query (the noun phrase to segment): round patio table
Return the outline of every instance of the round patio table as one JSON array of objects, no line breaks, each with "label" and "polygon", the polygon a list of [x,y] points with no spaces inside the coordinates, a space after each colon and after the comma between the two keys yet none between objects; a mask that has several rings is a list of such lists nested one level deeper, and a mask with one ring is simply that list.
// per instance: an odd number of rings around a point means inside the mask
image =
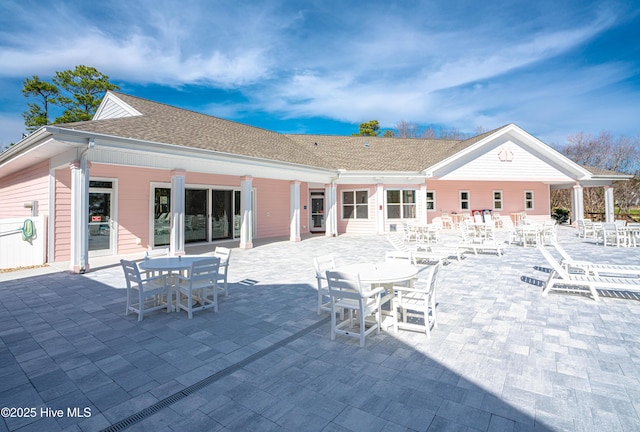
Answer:
[{"label": "round patio table", "polygon": [[[200,260],[211,258],[211,256],[173,256],[167,257],[147,258],[139,264],[139,268],[146,271],[166,272],[170,277],[169,287],[170,291],[169,296],[172,300],[175,289],[172,276],[171,275],[175,273],[180,273],[190,269],[193,263]],[[178,299],[177,290],[176,292],[176,305],[172,307],[174,311],[180,311],[177,305]]]},{"label": "round patio table", "polygon": [[[358,274],[361,282],[372,286],[384,286],[386,290],[381,299],[381,305],[391,301],[391,318],[394,329],[397,333],[397,317],[396,308],[394,302],[395,296],[395,292],[394,288],[395,284],[409,284],[420,272],[429,266],[416,266],[399,262],[389,261],[391,262],[353,264],[337,268],[336,271],[355,274]],[[387,325],[387,329],[392,325]]]}]

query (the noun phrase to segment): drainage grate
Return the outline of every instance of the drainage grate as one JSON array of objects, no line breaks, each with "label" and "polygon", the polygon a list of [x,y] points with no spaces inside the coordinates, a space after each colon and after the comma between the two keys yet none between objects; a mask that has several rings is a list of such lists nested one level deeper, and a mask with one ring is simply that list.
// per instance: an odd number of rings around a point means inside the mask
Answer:
[{"label": "drainage grate", "polygon": [[251,286],[256,285],[259,281],[254,280],[250,279],[245,279],[238,282],[237,283],[241,285],[247,286]]},{"label": "drainage grate", "polygon": [[253,362],[269,354],[303,336],[326,324],[331,318],[327,317],[295,333],[271,346],[253,354],[243,360],[228,367],[174,394],[169,396],[146,408],[102,430],[101,432],[119,432],[139,422],[161,410],[196,392],[201,389],[235,372]]}]

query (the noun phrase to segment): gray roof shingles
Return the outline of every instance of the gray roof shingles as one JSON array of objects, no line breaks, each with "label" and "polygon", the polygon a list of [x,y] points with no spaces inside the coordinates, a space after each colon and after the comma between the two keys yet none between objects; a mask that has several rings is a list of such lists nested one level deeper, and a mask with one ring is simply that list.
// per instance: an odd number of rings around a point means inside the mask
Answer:
[{"label": "gray roof shingles", "polygon": [[207,150],[328,169],[345,169],[354,171],[403,172],[419,172],[477,142],[499,129],[465,140],[449,140],[316,135],[283,134],[175,107],[120,93],[113,93],[120,99],[144,115],[57,125],[64,128],[153,142]]}]

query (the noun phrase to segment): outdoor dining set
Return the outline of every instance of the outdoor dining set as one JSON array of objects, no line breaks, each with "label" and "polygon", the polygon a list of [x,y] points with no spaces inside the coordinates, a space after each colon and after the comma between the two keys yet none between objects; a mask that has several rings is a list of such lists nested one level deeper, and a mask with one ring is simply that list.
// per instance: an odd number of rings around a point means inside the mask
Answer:
[{"label": "outdoor dining set", "polygon": [[224,247],[216,247],[213,255],[169,256],[169,249],[163,249],[147,252],[144,261],[139,264],[133,261],[121,260],[127,286],[126,314],[133,312],[138,314],[138,321],[142,321],[145,313],[166,308],[168,312],[185,310],[190,320],[195,312],[211,308],[218,312],[218,292],[222,291],[226,297],[228,293],[227,286],[227,276],[231,250]]},{"label": "outdoor dining set", "polygon": [[612,223],[595,222],[589,219],[585,219],[576,221],[579,233],[579,237],[587,239],[593,239],[599,244],[603,244],[606,248],[607,246],[626,247],[640,247],[640,223],[629,223],[623,220],[616,220]]},{"label": "outdoor dining set", "polygon": [[337,334],[358,337],[361,348],[365,346],[365,337],[372,333],[393,328],[397,334],[399,328],[424,332],[430,339],[432,327],[437,327],[436,312],[436,290],[439,272],[443,262],[420,263],[410,252],[388,251],[383,262],[368,262],[337,267],[333,254],[323,255],[313,259],[316,273],[318,302],[317,307],[318,314],[328,310],[331,315],[331,339],[335,340]]}]

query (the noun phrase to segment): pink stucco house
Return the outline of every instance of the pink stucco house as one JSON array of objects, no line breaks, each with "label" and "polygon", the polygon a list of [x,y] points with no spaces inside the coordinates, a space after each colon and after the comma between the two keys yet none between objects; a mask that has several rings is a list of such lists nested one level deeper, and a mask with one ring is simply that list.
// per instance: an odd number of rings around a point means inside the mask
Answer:
[{"label": "pink stucco house", "polygon": [[175,253],[183,253],[185,245],[239,239],[240,247],[251,248],[253,239],[286,236],[295,242],[304,234],[318,232],[330,236],[346,233],[381,234],[397,229],[402,222],[416,220],[425,223],[444,212],[452,213],[485,208],[506,214],[524,211],[531,217],[548,218],[550,214],[549,195],[552,188],[573,188],[573,219],[582,218],[582,187],[605,187],[607,218],[613,220],[613,182],[624,177],[579,166],[512,123],[464,141],[316,135],[281,134],[161,104],[124,94],[108,92],[91,122],[44,126],[0,155],[0,219],[30,216],[33,210],[24,206],[37,201],[37,212],[47,217],[47,261],[52,262],[70,261],[71,271],[86,271],[92,256],[128,254],[166,245]]}]

